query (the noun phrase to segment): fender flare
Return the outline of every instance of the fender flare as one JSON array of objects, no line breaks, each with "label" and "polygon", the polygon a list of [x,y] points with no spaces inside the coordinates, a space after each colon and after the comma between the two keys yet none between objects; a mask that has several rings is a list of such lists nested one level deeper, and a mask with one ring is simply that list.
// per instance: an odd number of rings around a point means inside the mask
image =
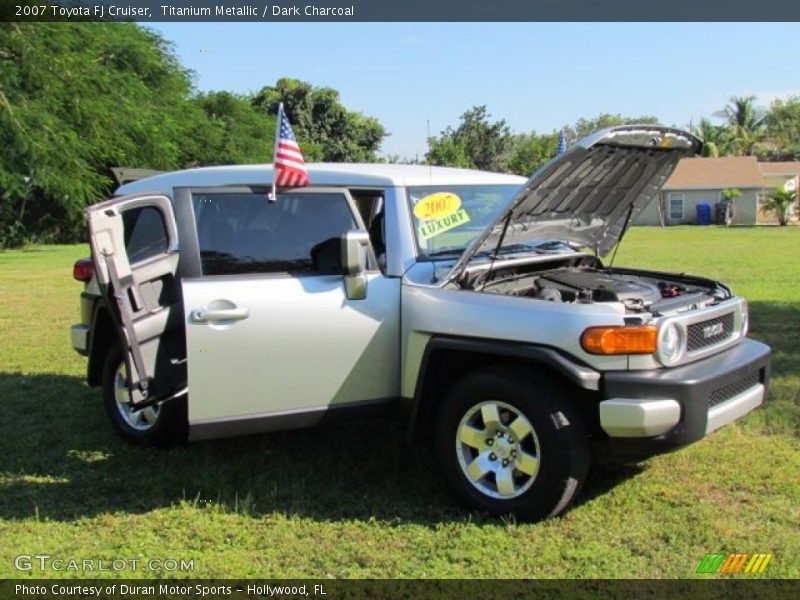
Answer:
[{"label": "fender flare", "polygon": [[487,354],[505,358],[522,359],[549,367],[579,388],[592,392],[600,391],[601,374],[594,369],[571,359],[557,350],[549,347],[526,343],[492,340],[436,336],[429,340],[425,348],[418,373],[414,396],[412,402],[409,426],[409,438],[414,439],[418,427],[418,423],[425,401],[425,388],[433,355],[441,351],[453,351],[477,354]]}]

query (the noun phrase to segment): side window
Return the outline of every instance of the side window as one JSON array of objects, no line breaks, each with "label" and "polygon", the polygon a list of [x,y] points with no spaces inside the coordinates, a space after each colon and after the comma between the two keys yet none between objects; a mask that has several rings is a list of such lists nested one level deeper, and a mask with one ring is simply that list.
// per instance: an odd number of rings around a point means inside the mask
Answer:
[{"label": "side window", "polygon": [[381,270],[384,270],[385,264],[385,253],[386,249],[385,242],[385,209],[384,192],[381,190],[350,190],[369,235],[374,252],[380,263]]},{"label": "side window", "polygon": [[152,206],[145,206],[126,211],[122,214],[125,247],[129,262],[134,264],[166,252],[168,248],[168,239],[165,222],[160,210]]},{"label": "side window", "polygon": [[679,192],[670,192],[668,195],[668,214],[669,220],[682,220],[684,217],[684,194]]},{"label": "side window", "polygon": [[375,216],[382,208],[383,192],[375,190],[353,190],[349,190],[355,202],[361,217],[367,229],[369,229]]},{"label": "side window", "polygon": [[279,194],[277,202],[270,202],[264,193],[201,193],[193,195],[193,201],[203,273],[209,275],[288,272],[333,273],[339,270],[339,241],[342,233],[356,228],[356,222],[344,195],[332,193]]}]

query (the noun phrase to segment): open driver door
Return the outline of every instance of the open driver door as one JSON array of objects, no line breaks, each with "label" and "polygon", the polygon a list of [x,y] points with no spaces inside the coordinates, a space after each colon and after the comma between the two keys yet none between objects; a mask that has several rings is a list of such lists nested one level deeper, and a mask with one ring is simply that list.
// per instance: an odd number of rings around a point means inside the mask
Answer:
[{"label": "open driver door", "polygon": [[141,408],[186,394],[186,358],[181,292],[177,274],[179,260],[177,228],[171,202],[166,196],[150,194],[119,197],[89,207],[86,212],[95,271],[108,310],[115,325],[126,362],[131,406]]}]

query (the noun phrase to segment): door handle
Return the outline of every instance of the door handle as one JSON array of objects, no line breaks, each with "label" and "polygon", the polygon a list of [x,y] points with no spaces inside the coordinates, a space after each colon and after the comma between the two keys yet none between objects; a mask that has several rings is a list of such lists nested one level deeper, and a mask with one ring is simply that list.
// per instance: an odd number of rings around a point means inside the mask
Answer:
[{"label": "door handle", "polygon": [[237,308],[215,309],[208,309],[202,308],[193,310],[190,314],[190,321],[198,323],[220,321],[242,320],[249,317],[249,309],[246,307],[235,307]]}]

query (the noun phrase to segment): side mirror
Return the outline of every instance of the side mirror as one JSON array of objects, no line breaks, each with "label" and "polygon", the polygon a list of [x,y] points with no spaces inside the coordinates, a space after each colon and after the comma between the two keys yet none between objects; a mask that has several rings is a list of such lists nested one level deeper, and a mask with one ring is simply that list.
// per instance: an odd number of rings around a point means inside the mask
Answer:
[{"label": "side mirror", "polygon": [[341,261],[344,279],[346,298],[353,300],[365,299],[367,294],[367,251],[369,243],[369,234],[364,230],[354,230],[343,233],[341,239]]}]

